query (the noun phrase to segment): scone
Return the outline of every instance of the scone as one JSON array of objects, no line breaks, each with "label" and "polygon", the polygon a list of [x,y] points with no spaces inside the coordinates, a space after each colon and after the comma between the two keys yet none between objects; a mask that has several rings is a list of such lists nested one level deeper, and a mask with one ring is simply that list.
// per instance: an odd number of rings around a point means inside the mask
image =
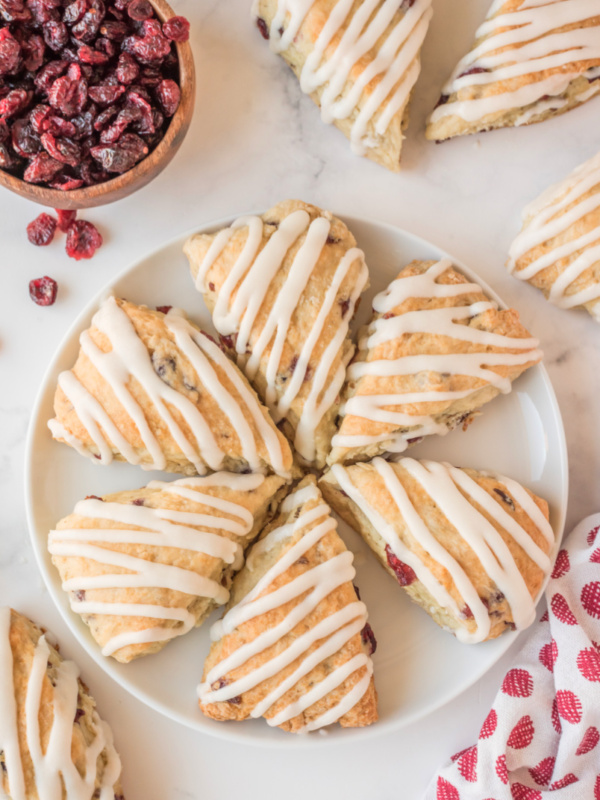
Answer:
[{"label": "scone", "polygon": [[94,316],[90,328],[81,334],[79,355],[73,368],[60,374],[54,401],[55,418],[48,423],[53,437],[105,465],[115,459],[153,469],[192,475],[221,470],[274,472],[289,478],[293,459],[288,443],[278,430],[244,377],[209,336],[190,323],[181,312],[171,311],[167,314],[109,296]]},{"label": "scone", "polygon": [[400,452],[426,435],[444,434],[461,423],[466,427],[479,408],[499,394],[510,392],[512,380],[541,359],[538,343],[521,324],[516,310],[498,310],[477,284],[471,283],[453,267],[449,259],[436,262],[414,261],[401,271],[397,279],[373,300],[374,315],[370,324],[361,334],[357,357],[348,368],[339,429],[333,438],[328,463],[365,460],[386,452]]},{"label": "scone", "polygon": [[496,637],[508,628],[525,628],[534,620],[536,599],[550,570],[555,538],[548,520],[548,504],[513,480],[491,473],[453,467],[449,464],[403,458],[394,464],[377,457],[371,462],[349,466],[335,465],[321,478],[320,485],[325,497],[335,511],[362,535],[388,573],[397,579],[408,595],[442,627],[451,631],[463,642],[479,642]]},{"label": "scone", "polygon": [[78,678],[79,670],[73,662],[63,660],[46,635],[32,621],[5,606],[0,613],[0,796],[12,800],[68,799],[87,800],[124,800],[120,783],[121,763],[113,744],[113,737],[109,726],[98,716],[95,703],[87,688]]},{"label": "scone", "polygon": [[218,233],[192,236],[185,246],[194,280],[212,314],[215,327],[260,396],[269,408],[276,423],[293,443],[302,466],[324,467],[335,425],[346,366],[354,351],[348,329],[361,293],[366,287],[369,277],[363,254],[346,225],[328,212],[299,201],[287,201],[279,204],[262,216],[243,217]]},{"label": "scone", "polygon": [[431,0],[316,0],[300,3],[287,0],[255,0],[253,10],[260,33],[269,41],[271,50],[283,57],[298,78],[302,91],[308,94],[320,108],[323,122],[332,123],[350,140],[352,150],[393,171],[399,171],[403,132],[408,123],[408,109],[411,93],[420,72],[420,52],[432,15]]},{"label": "scone", "polygon": [[426,131],[427,138],[439,141],[459,135],[475,133],[497,128],[524,125],[539,122],[575,108],[600,92],[600,6],[592,0],[494,0],[486,19],[477,31],[473,48],[458,64],[444,88],[437,106],[430,116]]},{"label": "scone", "polygon": [[220,721],[264,717],[270,725],[295,733],[309,732],[337,722],[346,727],[371,725],[377,718],[377,699],[373,681],[371,656],[376,643],[367,622],[367,612],[352,583],[355,574],[352,555],[336,532],[336,524],[316,485],[315,476],[307,476],[284,501],[278,515],[251,550],[245,566],[234,580],[231,599],[224,618],[211,629],[213,643],[204,666],[203,683],[199,686],[200,708],[205,715]]},{"label": "scone", "polygon": [[600,153],[578,168],[564,180],[549,188],[523,210],[523,229],[511,246],[507,267],[512,274],[542,290],[549,301],[562,308],[584,307],[596,320],[600,322]]},{"label": "scone", "polygon": [[278,476],[264,476],[260,473],[243,475],[221,472],[209,476],[183,479],[171,482],[154,481],[140,490],[120,492],[100,498],[91,496],[77,503],[73,513],[60,521],[49,535],[48,548],[61,577],[63,589],[69,593],[71,607],[88,625],[103,654],[124,662],[159,651],[171,640],[200,625],[215,607],[227,602],[232,576],[243,564],[244,550],[275,512],[277,502],[285,492],[283,479]]}]

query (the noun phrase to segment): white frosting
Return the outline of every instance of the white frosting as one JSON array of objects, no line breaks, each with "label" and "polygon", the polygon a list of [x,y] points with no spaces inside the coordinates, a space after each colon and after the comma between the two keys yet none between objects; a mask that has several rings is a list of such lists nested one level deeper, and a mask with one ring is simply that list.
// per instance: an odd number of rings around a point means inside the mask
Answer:
[{"label": "white frosting", "polygon": [[[369,149],[381,146],[382,140],[394,115],[405,107],[420,72],[419,54],[432,15],[431,0],[417,0],[407,9],[404,0],[365,0],[353,12],[354,0],[337,0],[302,68],[300,82],[302,90],[308,95],[321,90],[319,101],[322,120],[327,123],[348,119],[352,120],[350,139],[353,151],[361,156]],[[278,0],[276,13],[271,24],[269,34],[270,47],[276,54],[290,49],[315,0]],[[386,38],[366,67],[356,76],[356,70],[384,35]],[[367,136],[370,126],[374,132],[374,139]]]},{"label": "white frosting", "polygon": [[[585,215],[600,209],[600,153],[580,166],[564,180],[550,187],[539,198],[523,210],[524,227],[511,246],[507,266],[510,272],[522,280],[530,280],[549,267],[555,267],[557,275],[548,293],[548,300],[562,308],[571,308],[600,299],[600,282],[593,283],[588,287],[577,290],[572,285],[587,269],[600,262],[600,224],[588,231],[576,233],[576,227]],[[522,268],[517,269],[518,261],[533,249],[561,235],[568,233],[572,227],[574,235],[562,244],[551,248]],[[582,197],[591,190],[596,190],[589,198]]]},{"label": "white frosting", "polygon": [[98,589],[161,588],[190,595],[190,603],[193,597],[207,597],[219,604],[227,603],[229,592],[217,581],[201,576],[192,568],[174,566],[149,559],[144,548],[138,557],[109,548],[114,544],[161,548],[173,548],[209,555],[239,570],[243,562],[243,546],[221,534],[225,531],[243,540],[251,532],[254,522],[252,514],[240,504],[202,492],[203,488],[225,486],[240,492],[252,491],[263,483],[264,477],[259,474],[240,475],[228,473],[218,473],[207,477],[188,478],[168,483],[156,481],[150,483],[149,487],[179,496],[227,515],[181,511],[104,501],[91,498],[77,503],[74,513],[84,517],[143,529],[99,527],[52,530],[49,535],[48,549],[52,556],[89,559],[116,570],[105,574],[73,577],[64,581],[61,587],[71,593],[71,609],[81,615],[93,614],[146,617],[174,622],[174,626],[157,626],[137,631],[127,631],[111,638],[101,650],[107,656],[128,645],[164,641],[187,633],[195,623],[195,618],[187,609],[170,606],[78,599],[78,593]]},{"label": "white frosting", "polygon": [[[120,308],[114,297],[108,297],[94,316],[91,324],[109,340],[112,349],[105,353],[95,344],[88,329],[81,334],[80,341],[82,351],[105,380],[138,432],[152,462],[141,464],[144,469],[165,469],[167,462],[158,437],[148,423],[144,411],[131,390],[131,381],[135,380],[141,386],[177,445],[200,474],[221,468],[225,457],[209,425],[196,404],[163,381],[157,373],[149,353],[125,311]],[[264,444],[275,471],[285,476],[283,451],[275,430],[265,417],[257,399],[240,378],[239,374],[217,345],[196,329],[178,312],[171,311],[164,319],[165,325],[196,372],[203,392],[209,392],[226,415],[239,438],[241,454],[253,470],[260,469],[261,463],[254,432],[245,415],[249,415]],[[83,385],[71,370],[59,374],[58,382],[96,447],[102,464],[110,463],[116,450],[130,463],[140,464],[141,456],[114,423],[102,405]],[[51,420],[49,426],[54,436],[62,437],[80,452],[93,457],[93,452],[71,434],[64,436],[64,426],[56,420]],[[219,381],[214,365],[223,370],[244,404]],[[191,439],[173,415],[171,408],[177,409],[191,433]]]},{"label": "white frosting", "polygon": [[[507,545],[496,528],[472,503],[477,504],[506,531],[546,576],[550,572],[551,560],[526,531],[504,508],[501,500],[497,501],[465,472],[449,464],[403,458],[398,462],[421,486],[465,543],[477,557],[482,566],[509,604],[516,629],[528,627],[535,617],[535,603]],[[481,642],[490,634],[491,622],[487,609],[473,584],[459,563],[442,545],[427,526],[412,503],[393,466],[379,457],[370,462],[383,481],[411,538],[433,559],[447,571],[463,601],[473,614],[476,629],[472,634],[463,625],[455,631],[457,638],[465,642]],[[413,569],[417,577],[439,605],[458,618],[465,618],[465,613],[414,550],[402,541],[395,523],[387,520],[368,501],[353,482],[349,469],[337,464],[332,467],[332,473],[340,487],[365,515],[394,555]],[[495,478],[518,503],[550,545],[555,541],[551,526],[526,490],[511,479],[490,473],[483,473]]]},{"label": "white frosting", "polygon": [[[447,337],[477,346],[482,352],[454,353],[429,353],[386,360],[356,361],[347,369],[347,379],[354,382],[367,375],[382,377],[410,376],[428,372],[469,377],[490,384],[503,393],[511,392],[511,381],[490,368],[500,366],[511,367],[539,360],[542,354],[537,348],[538,340],[531,338],[516,338],[482,330],[461,323],[496,306],[490,302],[477,302],[469,305],[417,310],[385,318],[386,314],[410,298],[452,298],[482,292],[481,288],[475,283],[443,284],[436,281],[453,263],[448,259],[443,259],[430,267],[423,273],[408,277],[400,277],[374,299],[373,308],[380,316],[370,325],[367,336],[359,342],[359,349],[363,354],[380,345],[407,335],[421,333]],[[396,392],[392,394],[355,395],[349,398],[341,410],[344,415],[364,418],[376,423],[385,423],[410,430],[365,436],[336,433],[332,440],[332,447],[360,447],[385,441],[390,452],[402,452],[408,445],[408,440],[427,435],[448,433],[447,425],[435,421],[432,415],[416,415],[410,412],[410,404],[456,401],[468,396],[481,387],[471,389],[440,392],[433,389],[425,391]],[[487,346],[518,350],[518,353],[485,353]],[[387,410],[389,406],[401,407],[402,410]]]},{"label": "white frosting", "polygon": [[[334,655],[354,636],[361,632],[367,621],[366,606],[360,601],[351,603],[295,637],[286,649],[240,678],[219,688],[213,688],[227,673],[240,667],[287,635],[317,608],[318,604],[334,590],[354,578],[353,555],[347,550],[312,568],[275,590],[265,593],[277,577],[281,575],[329,532],[335,529],[336,524],[315,486],[307,486],[286,498],[282,510],[287,513],[302,507],[298,518],[272,531],[254,547],[248,561],[250,567],[256,547],[264,554],[280,541],[302,535],[262,576],[251,591],[210,629],[213,640],[218,640],[248,621],[282,606],[307,593],[275,627],[267,629],[253,640],[242,645],[211,669],[198,689],[202,704],[225,701],[246,692],[279,673],[297,659],[303,658],[298,667],[253,708],[251,716],[256,718],[264,715],[303,677],[324,660]],[[337,721],[360,701],[368,688],[372,673],[372,660],[363,652],[339,666],[301,698],[289,704],[268,720],[269,725],[277,726],[297,716],[338,687],[353,673],[364,668],[364,674],[354,687],[333,707],[304,726],[301,732],[315,730]],[[303,505],[311,500],[319,503],[306,510]],[[325,640],[308,655],[309,650],[320,640]]]},{"label": "white frosting", "polygon": [[[483,87],[514,79],[513,87],[484,97],[453,101],[437,107],[431,115],[431,123],[455,114],[468,122],[479,120],[490,114],[521,108],[527,109],[527,113],[519,117],[516,124],[524,124],[548,108],[560,108],[554,98],[563,94],[574,79],[581,75],[594,78],[595,67],[582,67],[580,62],[600,59],[600,24],[560,32],[556,30],[566,26],[576,25],[599,15],[597,0],[524,0],[518,8],[500,14],[504,2],[494,2],[486,19],[475,34],[476,40],[484,39],[459,62],[442,93],[448,96],[471,87]],[[526,85],[518,85],[518,78],[525,75],[535,75],[537,80]],[[542,71],[554,71],[550,76],[542,78]],[[483,70],[468,74],[472,70]]]},{"label": "white frosting", "polygon": [[[200,292],[207,292],[206,275],[226,247],[233,232],[242,228],[247,228],[247,238],[241,251],[219,291],[213,314],[214,327],[223,335],[237,333],[236,351],[249,379],[254,381],[266,350],[270,346],[264,375],[266,382],[265,400],[276,422],[286,418],[305,381],[311,382],[296,429],[294,445],[297,451],[309,462],[315,459],[315,432],[324,415],[334,402],[344,382],[346,363],[342,363],[331,373],[345,341],[357,301],[367,282],[368,274],[363,252],[357,248],[350,248],[341,258],[291,374],[288,366],[281,361],[293,314],[314,273],[331,227],[331,221],[322,216],[312,221],[305,210],[296,210],[285,218],[263,247],[263,220],[259,217],[242,217],[217,235],[199,267],[195,283]],[[330,314],[340,300],[340,287],[357,261],[360,268],[340,324],[315,365],[313,355]],[[288,251],[302,236],[304,239],[291,264],[285,279],[265,320],[258,320],[263,303],[273,281],[280,276],[282,265]],[[284,385],[278,380],[280,369],[285,371],[287,380]],[[345,361],[351,358],[353,351],[350,347]]]},{"label": "white frosting", "polygon": [[62,661],[56,670],[56,683],[52,691],[52,725],[44,753],[42,746],[39,718],[41,711],[41,697],[50,651],[45,635],[40,637],[35,647],[26,689],[24,713],[17,723],[17,709],[13,679],[13,656],[9,638],[11,613],[9,608],[0,608],[0,749],[4,755],[10,791],[10,796],[2,789],[2,775],[0,771],[0,796],[16,800],[26,800],[30,795],[26,794],[23,759],[19,742],[19,733],[24,734],[34,773],[36,796],[43,800],[91,800],[95,789],[98,757],[103,753],[106,760],[99,795],[100,800],[114,800],[114,790],[121,771],[120,760],[114,748],[112,734],[107,724],[100,719],[94,709],[91,713],[91,723],[94,736],[93,741],[87,746],[81,741],[85,751],[85,774],[81,776],[71,758],[71,748],[79,688],[78,681],[79,670],[73,662]]}]

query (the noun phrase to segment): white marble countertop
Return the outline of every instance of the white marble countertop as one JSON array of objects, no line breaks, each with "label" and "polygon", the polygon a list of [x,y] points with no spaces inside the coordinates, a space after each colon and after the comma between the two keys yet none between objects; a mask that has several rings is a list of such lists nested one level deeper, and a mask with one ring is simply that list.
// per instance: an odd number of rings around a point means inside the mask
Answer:
[{"label": "white marble countertop", "polygon": [[[541,339],[564,419],[569,450],[571,487],[567,531],[583,516],[600,509],[600,402],[600,328],[583,313],[563,312],[549,306],[537,292],[511,278],[502,267],[524,203],[597,151],[599,100],[542,125],[460,139],[438,146],[423,140],[424,121],[448,72],[470,43],[474,29],[486,11],[488,0],[434,0],[435,14],[423,54],[423,71],[417,87],[400,176],[353,156],[340,133],[322,125],[310,100],[302,96],[290,71],[268,49],[249,21],[249,0],[171,0],[174,7],[191,20],[198,76],[196,116],[186,141],[169,168],[136,196],[83,215],[100,227],[106,243],[91,262],[74,262],[62,250],[64,239],[43,250],[28,244],[24,228],[40,209],[2,190],[0,205],[0,605],[10,604],[54,631],[65,654],[76,659],[106,718],[111,722],[124,763],[124,784],[127,800],[220,800],[238,791],[251,800],[341,797],[410,800],[420,797],[434,770],[448,755],[473,742],[515,647],[478,683],[457,700],[410,728],[360,744],[296,751],[241,747],[194,733],[149,710],[108,679],[76,642],[51,602],[37,569],[27,532],[23,494],[24,443],[31,410],[45,367],[64,333],[84,303],[125,266],[172,237],[205,222],[247,210],[265,208],[286,197],[299,197],[342,214],[369,217],[395,224],[428,239],[467,263],[519,310],[526,325]],[[28,299],[27,281],[47,273],[59,282],[58,302],[51,308],[38,308]]]}]

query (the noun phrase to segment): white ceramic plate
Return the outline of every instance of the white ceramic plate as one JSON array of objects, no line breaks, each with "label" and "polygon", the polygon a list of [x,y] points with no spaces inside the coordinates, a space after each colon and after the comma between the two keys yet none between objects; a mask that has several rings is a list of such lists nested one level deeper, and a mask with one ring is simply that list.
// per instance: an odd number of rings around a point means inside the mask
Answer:
[{"label": "white ceramic plate", "polygon": [[[31,419],[26,460],[26,499],[31,536],[39,565],[52,597],[79,642],[108,674],[143,702],[171,718],[203,733],[251,744],[297,747],[355,740],[395,730],[435,710],[468,688],[496,662],[514,640],[514,632],[482,645],[463,645],[438,627],[384,574],[359,536],[341,522],[339,531],[356,555],[357,582],[379,644],[374,658],[376,683],[380,704],[380,722],[369,728],[354,730],[334,728],[325,736],[293,737],[266,725],[262,720],[223,724],[202,717],[196,702],[196,688],[209,647],[208,624],[172,642],[160,653],[126,665],[102,656],[86,625],[72,612],[46,549],[47,532],[85,496],[138,488],[154,478],[171,479],[177,477],[144,472],[132,465],[117,463],[102,468],[64,445],[53,442],[45,423],[52,415],[52,402],[58,372],[71,367],[77,357],[79,332],[87,328],[102,296],[110,292],[147,306],[170,305],[183,307],[204,329],[212,330],[211,320],[200,296],[194,291],[182,247],[184,235],[129,268],[83,310],[71,328],[48,369]],[[549,501],[552,525],[559,540],[562,535],[567,499],[567,459],[563,427],[555,396],[545,369],[538,365],[518,380],[511,394],[495,399],[465,433],[457,430],[443,438],[435,437],[411,449],[411,456],[448,460],[456,465],[495,470],[518,480]],[[362,299],[362,316],[366,316],[372,294],[382,290],[412,258],[438,259],[446,255],[431,244],[395,227],[369,221],[345,218],[367,256],[371,274],[370,296]],[[461,267],[467,276],[481,284],[499,303],[492,290],[467,268]],[[208,232],[231,222],[227,219],[205,227]]]}]

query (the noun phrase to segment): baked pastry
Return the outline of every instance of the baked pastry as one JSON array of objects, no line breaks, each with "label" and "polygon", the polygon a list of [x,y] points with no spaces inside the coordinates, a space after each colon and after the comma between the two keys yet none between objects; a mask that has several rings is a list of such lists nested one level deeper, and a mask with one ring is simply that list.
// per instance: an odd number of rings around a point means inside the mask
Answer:
[{"label": "baked pastry", "polygon": [[300,3],[289,0],[256,0],[253,9],[260,32],[269,42],[271,49],[282,56],[299,79],[301,88],[320,107],[322,121],[335,124],[351,142],[352,150],[393,171],[399,171],[403,132],[408,123],[408,106],[412,90],[420,72],[420,51],[432,16],[431,0],[310,0]]},{"label": "baked pastry", "polygon": [[203,683],[199,686],[200,708],[205,715],[217,720],[241,720],[263,716],[269,724],[296,733],[312,731],[337,722],[346,727],[368,726],[378,718],[371,657],[376,642],[367,624],[367,612],[352,583],[355,574],[352,555],[336,532],[336,524],[311,474],[284,500],[278,516],[267,528],[251,550],[244,567],[234,580],[231,599],[224,617],[211,630],[213,642],[204,667]]},{"label": "baked pastry", "polygon": [[426,131],[427,138],[440,141],[459,135],[540,122],[575,108],[600,92],[600,8],[594,0],[493,0],[486,19],[477,31],[473,48],[458,64],[444,88],[437,106],[430,116]]},{"label": "baked pastry", "polygon": [[488,472],[457,468],[448,464],[402,458],[396,464],[377,458],[370,462],[345,467],[336,463],[319,481],[323,494],[336,512],[362,535],[388,573],[396,578],[412,600],[426,610],[439,625],[453,632],[461,642],[478,642],[494,638],[508,628],[526,628],[535,618],[535,603],[550,570],[555,541],[548,519],[548,504],[513,480]]},{"label": "baked pastry", "polygon": [[512,274],[542,290],[549,301],[562,308],[584,307],[597,321],[600,321],[600,153],[578,168],[564,180],[552,186],[523,210],[523,229],[511,246],[507,266]]},{"label": "baked pastry", "polygon": [[285,492],[283,478],[258,473],[242,475],[220,472],[204,477],[186,478],[171,482],[153,481],[140,490],[119,492],[101,498],[90,496],[76,505],[73,513],[60,521],[49,535],[48,548],[62,581],[62,586],[69,594],[71,607],[88,625],[103,654],[124,662],[159,651],[171,640],[200,625],[216,606],[227,602],[232,576],[242,566],[244,550],[274,513],[277,502]]},{"label": "baked pastry", "polygon": [[211,339],[188,321],[181,312],[171,311],[167,314],[109,296],[94,316],[90,328],[81,334],[79,355],[73,368],[60,374],[54,401],[55,418],[48,423],[53,437],[75,448],[79,452],[108,465],[114,458],[144,467],[191,475],[220,470],[273,472],[289,478],[293,459],[288,443],[277,429],[242,374]]},{"label": "baked pastry", "polygon": [[27,618],[5,606],[0,612],[0,796],[15,800],[37,800],[41,798],[89,800],[124,800],[120,783],[121,763],[113,744],[113,737],[109,726],[98,716],[95,703],[87,688],[78,678],[79,670],[73,662],[63,660],[44,632]]},{"label": "baked pastry", "polygon": [[328,463],[366,460],[384,452],[399,452],[426,435],[447,433],[459,424],[468,425],[479,408],[500,393],[510,392],[512,380],[541,359],[538,343],[522,325],[515,310],[498,310],[477,284],[469,282],[446,258],[438,262],[414,261],[402,270],[395,281],[373,300],[374,315],[369,326],[362,333],[356,358],[348,368],[338,433],[333,438]]},{"label": "baked pastry", "polygon": [[218,233],[196,235],[187,241],[185,248],[196,285],[212,314],[214,325],[263,400],[268,406],[275,421],[293,443],[301,464],[322,469],[329,450],[347,364],[355,351],[347,331],[361,293],[368,283],[368,273],[363,254],[347,227],[328,212],[299,201],[287,201],[279,204],[262,216],[243,217]]}]

